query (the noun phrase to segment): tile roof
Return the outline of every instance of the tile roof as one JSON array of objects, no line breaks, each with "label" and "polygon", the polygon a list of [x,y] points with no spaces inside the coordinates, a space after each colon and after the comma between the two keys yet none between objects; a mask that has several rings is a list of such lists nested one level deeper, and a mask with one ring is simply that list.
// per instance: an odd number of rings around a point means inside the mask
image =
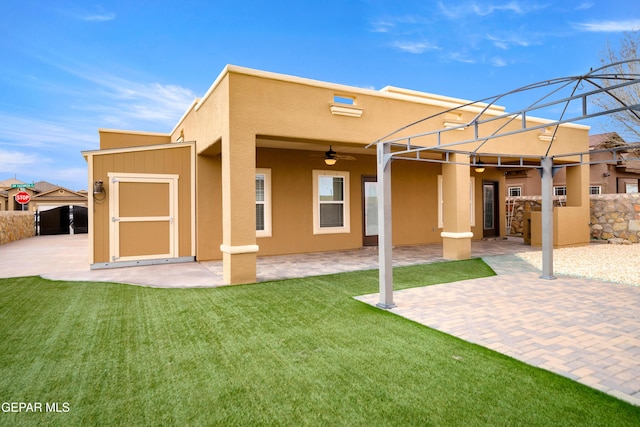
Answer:
[{"label": "tile roof", "polygon": [[603,145],[608,145],[611,143],[615,144],[615,146],[626,143],[616,132],[608,132],[610,133],[605,133],[593,135],[589,135],[589,147],[594,148],[599,147]]}]

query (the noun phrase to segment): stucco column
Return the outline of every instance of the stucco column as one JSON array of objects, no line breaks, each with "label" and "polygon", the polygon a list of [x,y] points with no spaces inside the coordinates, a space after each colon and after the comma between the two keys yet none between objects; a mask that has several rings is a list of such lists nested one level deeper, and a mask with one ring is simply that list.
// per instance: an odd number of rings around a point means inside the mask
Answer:
[{"label": "stucco column", "polygon": [[574,235],[573,239],[578,242],[588,244],[590,240],[590,195],[589,191],[590,177],[590,165],[584,164],[582,165],[566,167],[567,203],[567,208],[570,208],[572,216],[572,230]]},{"label": "stucco column", "polygon": [[223,232],[221,250],[223,254],[223,279],[226,284],[233,284],[252,283],[256,282],[256,254],[259,248],[256,244],[255,189],[255,135],[238,132],[229,132],[229,137],[222,140],[221,152],[222,170],[222,224]]},{"label": "stucco column", "polygon": [[440,235],[443,239],[443,258],[452,260],[469,259],[471,255],[471,239],[473,235],[470,229],[470,181],[469,156],[457,153],[449,156],[452,163],[443,164],[443,180],[442,184],[443,202],[443,231]]},{"label": "stucco column", "polygon": [[[582,165],[566,167],[566,178],[567,194],[566,198],[567,206],[572,206],[579,207],[589,205],[589,193],[590,173],[589,164],[584,164]],[[587,159],[583,161],[588,161],[588,157]]]}]

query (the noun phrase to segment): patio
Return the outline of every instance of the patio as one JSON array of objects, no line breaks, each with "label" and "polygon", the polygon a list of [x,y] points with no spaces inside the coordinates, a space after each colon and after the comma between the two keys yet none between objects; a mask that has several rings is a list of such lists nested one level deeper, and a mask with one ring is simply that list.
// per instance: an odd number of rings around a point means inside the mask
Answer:
[{"label": "patio", "polygon": [[[39,236],[3,245],[0,254],[0,277],[14,277],[38,275],[54,280],[112,282],[157,287],[215,287],[223,285],[221,261],[196,262],[91,270],[88,261],[88,236],[84,235]],[[355,250],[259,257],[257,263],[257,275],[260,282],[283,279],[322,275],[378,268],[378,256],[376,247]],[[481,258],[540,250],[523,244],[523,240],[518,238],[472,241],[472,256]],[[419,246],[398,247],[393,250],[394,266],[400,266],[443,261],[441,244]]]}]

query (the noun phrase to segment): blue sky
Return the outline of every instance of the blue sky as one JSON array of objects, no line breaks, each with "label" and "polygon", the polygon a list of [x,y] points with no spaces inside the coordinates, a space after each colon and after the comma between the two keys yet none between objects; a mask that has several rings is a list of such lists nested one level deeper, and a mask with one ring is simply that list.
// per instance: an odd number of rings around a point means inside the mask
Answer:
[{"label": "blue sky", "polygon": [[[226,64],[236,65],[367,88],[378,89],[390,85],[473,100],[489,97],[527,84],[551,78],[583,74],[598,66],[607,42],[615,46],[626,31],[640,30],[640,2],[636,0],[496,0],[386,1],[378,0],[250,1],[235,0],[183,1],[61,1],[5,0],[0,3],[0,163],[0,180],[15,176],[26,182],[45,180],[76,190],[87,188],[86,164],[79,151],[98,149],[98,128],[169,132],[195,97],[202,96]],[[608,129],[594,128],[594,134]]]}]

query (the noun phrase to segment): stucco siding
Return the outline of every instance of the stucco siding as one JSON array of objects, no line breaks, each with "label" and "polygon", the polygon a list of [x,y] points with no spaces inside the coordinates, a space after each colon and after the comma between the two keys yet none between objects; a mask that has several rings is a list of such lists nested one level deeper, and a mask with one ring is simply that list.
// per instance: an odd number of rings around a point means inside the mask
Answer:
[{"label": "stucco siding", "polygon": [[170,143],[171,139],[169,134],[165,134],[142,132],[135,132],[115,130],[105,129],[99,129],[100,141],[100,149],[104,150],[109,149],[113,149],[143,146],[147,146]]},{"label": "stucco siding", "polygon": [[196,160],[198,173],[196,180],[196,195],[197,199],[196,210],[197,233],[196,238],[196,256],[199,261],[216,260],[223,258],[220,249],[222,241],[222,196],[221,173],[221,158],[219,154],[210,156],[198,155]]},{"label": "stucco siding", "polygon": [[[355,161],[342,160],[332,167],[324,165],[322,152],[316,151],[257,148],[256,167],[270,169],[272,185],[272,236],[256,239],[260,256],[362,248],[362,176],[376,176],[376,158],[372,155],[354,155]],[[437,178],[443,168],[438,164],[395,161],[392,166],[393,208],[393,245],[407,245],[437,243],[441,242],[440,233],[443,229],[438,227],[438,203]],[[198,260],[220,260],[222,255],[219,249],[222,239],[220,156],[198,156],[199,175],[198,180]],[[346,171],[350,173],[350,233],[314,234],[312,222],[313,206],[313,170]],[[505,194],[504,177],[502,171],[488,170],[482,174],[471,172],[474,179],[474,205],[475,225],[471,229],[476,240],[483,237],[482,216],[482,185],[485,180],[498,181],[501,201]],[[505,220],[504,207],[501,202],[498,215],[500,235],[504,235]]]}]

